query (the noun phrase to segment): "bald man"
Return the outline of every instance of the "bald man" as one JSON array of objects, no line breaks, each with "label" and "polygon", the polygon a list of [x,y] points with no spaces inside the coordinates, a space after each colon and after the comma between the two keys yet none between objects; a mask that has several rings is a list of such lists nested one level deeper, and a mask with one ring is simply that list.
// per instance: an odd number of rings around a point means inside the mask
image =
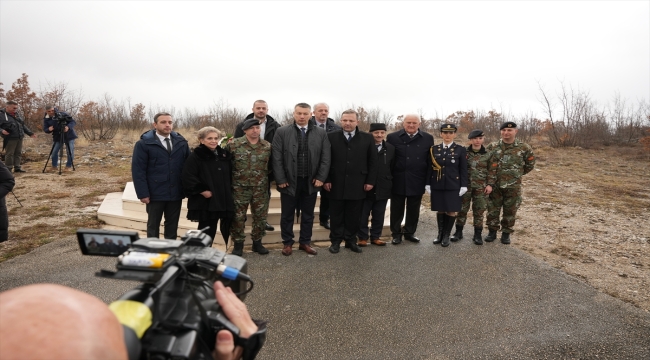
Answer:
[{"label": "bald man", "polygon": [[[0,293],[0,360],[21,359],[46,359],[50,360],[63,359],[108,359],[115,360],[128,359],[127,351],[124,341],[123,328],[114,314],[101,300],[93,296],[65,286],[50,284],[34,284]],[[248,338],[257,331],[258,327],[251,318],[245,305],[233,292],[230,288],[217,281],[214,285],[215,296],[227,318],[240,329],[239,337]],[[240,346],[235,346],[233,336],[228,330],[222,330],[217,333],[216,345],[212,355],[216,360],[234,360],[242,358],[243,350]]]},{"label": "bald man", "polygon": [[77,290],[54,284],[35,284],[0,293],[0,358],[4,360],[15,359],[124,359],[128,358],[123,336],[123,329],[116,317],[102,301],[95,297]]}]

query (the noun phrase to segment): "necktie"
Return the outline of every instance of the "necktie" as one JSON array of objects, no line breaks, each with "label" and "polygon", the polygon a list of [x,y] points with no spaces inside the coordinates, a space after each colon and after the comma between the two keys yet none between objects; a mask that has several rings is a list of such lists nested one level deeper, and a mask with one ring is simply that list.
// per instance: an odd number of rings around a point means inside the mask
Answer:
[{"label": "necktie", "polygon": [[301,129],[301,132],[302,138],[305,138],[306,134],[306,130],[303,126]]},{"label": "necktie", "polygon": [[172,151],[171,146],[170,140],[169,138],[165,138],[166,145],[167,151],[170,155]]},{"label": "necktie", "polygon": [[414,135],[415,134],[411,134],[409,135],[412,140],[414,136]]},{"label": "necktie", "polygon": [[376,146],[378,151],[380,151],[381,145],[382,144],[377,144]]},{"label": "necktie", "polygon": [[351,133],[348,133],[347,141],[349,142],[350,141],[352,136]]},{"label": "necktie", "polygon": [[324,124],[320,124],[319,126],[324,129],[325,128]]}]

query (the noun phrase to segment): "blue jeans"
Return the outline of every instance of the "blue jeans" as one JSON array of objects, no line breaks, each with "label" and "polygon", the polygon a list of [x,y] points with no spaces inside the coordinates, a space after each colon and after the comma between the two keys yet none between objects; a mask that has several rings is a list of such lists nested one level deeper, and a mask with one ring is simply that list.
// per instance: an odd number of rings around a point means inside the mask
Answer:
[{"label": "blue jeans", "polygon": [[[68,155],[66,151],[64,151],[64,153],[67,158],[66,167],[72,167],[73,160],[74,156],[74,140],[69,140],[68,143],[70,152]],[[57,168],[58,164],[58,160],[59,152],[61,148],[61,142],[55,142],[53,151],[52,156],[52,166]]]}]

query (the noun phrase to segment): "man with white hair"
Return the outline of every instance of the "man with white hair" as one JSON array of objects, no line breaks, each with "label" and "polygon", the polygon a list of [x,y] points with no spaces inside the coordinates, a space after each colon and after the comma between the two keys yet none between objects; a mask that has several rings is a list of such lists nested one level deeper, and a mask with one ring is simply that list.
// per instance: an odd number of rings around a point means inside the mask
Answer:
[{"label": "man with white hair", "polygon": [[[315,126],[325,130],[328,133],[341,130],[341,126],[337,125],[334,120],[328,117],[329,113],[329,106],[325,103],[317,103],[313,109],[313,115],[309,121],[309,122]],[[320,225],[327,229],[330,229],[330,225],[329,220],[330,216],[329,207],[329,192],[321,190],[320,192],[319,215],[319,221]]]},{"label": "man with white hair", "polygon": [[[387,142],[395,147],[395,166],[393,170],[393,185],[390,209],[390,225],[392,236],[392,243],[396,245],[402,243],[402,236],[406,240],[417,243],[421,240],[415,236],[419,218],[419,214],[422,197],[425,191],[429,149],[434,143],[433,136],[425,132],[419,130],[421,120],[418,114],[406,114],[403,119],[403,129],[392,133],[387,136]],[[401,225],[406,206],[406,213],[405,223],[403,227]]]}]

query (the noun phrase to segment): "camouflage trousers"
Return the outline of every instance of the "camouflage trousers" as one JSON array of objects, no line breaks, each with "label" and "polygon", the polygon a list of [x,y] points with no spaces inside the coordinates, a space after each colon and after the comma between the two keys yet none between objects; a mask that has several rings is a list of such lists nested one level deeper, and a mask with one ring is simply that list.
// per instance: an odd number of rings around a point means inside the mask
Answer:
[{"label": "camouflage trousers", "polygon": [[456,224],[463,226],[465,225],[467,218],[467,214],[471,206],[473,214],[473,226],[483,228],[483,220],[484,214],[488,206],[487,204],[488,200],[483,188],[473,188],[462,196],[462,207],[456,218]]},{"label": "camouflage trousers", "polygon": [[[522,201],[522,190],[520,185],[516,187],[508,188],[495,188],[490,195],[488,203],[487,225],[489,230],[494,231],[498,230],[500,224],[501,226],[502,232],[509,233],[515,232],[513,231],[517,211]],[[499,223],[500,210],[503,209],[503,215],[501,220]]]},{"label": "camouflage trousers", "polygon": [[233,193],[235,209],[235,215],[232,226],[231,233],[233,241],[237,242],[241,242],[245,240],[245,229],[246,215],[249,204],[251,208],[252,224],[251,238],[254,240],[261,240],[266,234],[265,227],[269,203],[268,187],[266,186],[233,186]]}]

